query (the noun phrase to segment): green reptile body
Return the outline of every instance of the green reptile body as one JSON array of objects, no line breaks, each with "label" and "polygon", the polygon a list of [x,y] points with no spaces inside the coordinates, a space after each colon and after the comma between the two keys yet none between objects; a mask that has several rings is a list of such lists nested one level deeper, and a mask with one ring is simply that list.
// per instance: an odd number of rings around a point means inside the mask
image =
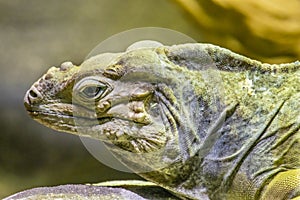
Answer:
[{"label": "green reptile body", "polygon": [[300,62],[276,65],[263,64],[214,45],[206,44],[186,44],[171,46],[160,45],[156,42],[141,42],[131,46],[125,53],[109,53],[93,56],[77,67],[68,61],[59,67],[53,67],[32,86],[25,96],[25,105],[30,115],[39,122],[53,129],[103,141],[119,160],[145,179],[155,183],[182,199],[250,199],[300,199],[300,102]]}]

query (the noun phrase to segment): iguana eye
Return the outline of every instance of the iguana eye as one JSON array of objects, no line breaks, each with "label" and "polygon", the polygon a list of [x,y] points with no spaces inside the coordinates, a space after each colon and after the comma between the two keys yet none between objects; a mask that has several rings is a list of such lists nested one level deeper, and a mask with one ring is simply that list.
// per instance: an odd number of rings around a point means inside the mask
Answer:
[{"label": "iguana eye", "polygon": [[90,78],[85,78],[78,82],[75,86],[75,88],[80,97],[85,99],[88,100],[94,100],[103,97],[107,92],[107,88],[109,87],[96,79]]},{"label": "iguana eye", "polygon": [[90,86],[86,87],[81,91],[84,96],[91,99],[95,99],[99,97],[105,92],[106,88],[106,86],[102,86],[98,85],[99,86]]}]

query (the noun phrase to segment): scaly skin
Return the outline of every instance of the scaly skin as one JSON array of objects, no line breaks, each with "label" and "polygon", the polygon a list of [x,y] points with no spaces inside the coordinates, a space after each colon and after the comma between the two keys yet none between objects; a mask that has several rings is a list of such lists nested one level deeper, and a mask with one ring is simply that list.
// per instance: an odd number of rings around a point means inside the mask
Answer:
[{"label": "scaly skin", "polygon": [[168,47],[153,42],[153,47],[142,48],[144,44],[139,42],[123,53],[115,54],[104,54],[93,57],[78,66],[68,63],[63,63],[60,68],[53,67],[27,91],[25,98],[25,105],[30,115],[39,122],[53,129],[104,141],[115,155],[131,169],[146,179],[155,183],[184,199],[285,199],[300,198],[300,117],[299,113],[300,81],[300,62],[277,65],[264,64],[233,53],[228,50],[209,44],[186,44]]}]

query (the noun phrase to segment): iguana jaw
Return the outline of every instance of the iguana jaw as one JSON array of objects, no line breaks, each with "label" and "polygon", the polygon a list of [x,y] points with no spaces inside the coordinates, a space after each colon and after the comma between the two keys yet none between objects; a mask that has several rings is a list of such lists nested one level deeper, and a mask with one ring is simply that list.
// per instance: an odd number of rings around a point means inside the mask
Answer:
[{"label": "iguana jaw", "polygon": [[[87,116],[77,117],[73,115],[73,110],[76,109],[76,105],[64,103],[59,103],[42,105],[38,106],[31,106],[25,101],[25,106],[29,115],[35,120],[44,125],[57,131],[70,133],[75,135],[79,135],[78,128],[78,124],[75,123],[75,121],[84,120],[86,128],[88,128],[94,125],[104,124],[113,118],[108,116],[99,118],[91,118],[91,116]],[[60,108],[64,108],[64,112],[60,112]]]},{"label": "iguana jaw", "polygon": [[[72,133],[72,134],[76,134],[76,128],[74,125],[74,119],[72,115],[70,114],[55,112],[55,111],[48,108],[44,110],[37,106],[32,106],[25,101],[25,103],[24,104],[26,108],[28,113],[33,119],[46,126],[53,129],[58,131]],[[69,107],[69,105],[67,104],[63,104],[65,108]],[[63,126],[61,125],[62,120],[65,124]]]}]

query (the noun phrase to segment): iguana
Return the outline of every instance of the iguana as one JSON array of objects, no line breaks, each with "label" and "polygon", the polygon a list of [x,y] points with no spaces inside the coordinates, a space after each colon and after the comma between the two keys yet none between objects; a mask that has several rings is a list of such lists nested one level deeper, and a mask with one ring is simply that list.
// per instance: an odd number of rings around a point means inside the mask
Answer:
[{"label": "iguana", "polygon": [[28,91],[24,99],[25,107],[32,118],[53,129],[103,141],[118,159],[142,177],[166,189],[178,197],[184,199],[228,199],[232,200],[239,199],[300,199],[300,102],[300,61],[284,64],[265,64],[234,53],[226,49],[214,45],[196,43],[165,46],[157,42],[145,41],[133,44],[124,53],[105,53],[89,58],[78,67],[67,61],[59,67],[51,67]]}]

